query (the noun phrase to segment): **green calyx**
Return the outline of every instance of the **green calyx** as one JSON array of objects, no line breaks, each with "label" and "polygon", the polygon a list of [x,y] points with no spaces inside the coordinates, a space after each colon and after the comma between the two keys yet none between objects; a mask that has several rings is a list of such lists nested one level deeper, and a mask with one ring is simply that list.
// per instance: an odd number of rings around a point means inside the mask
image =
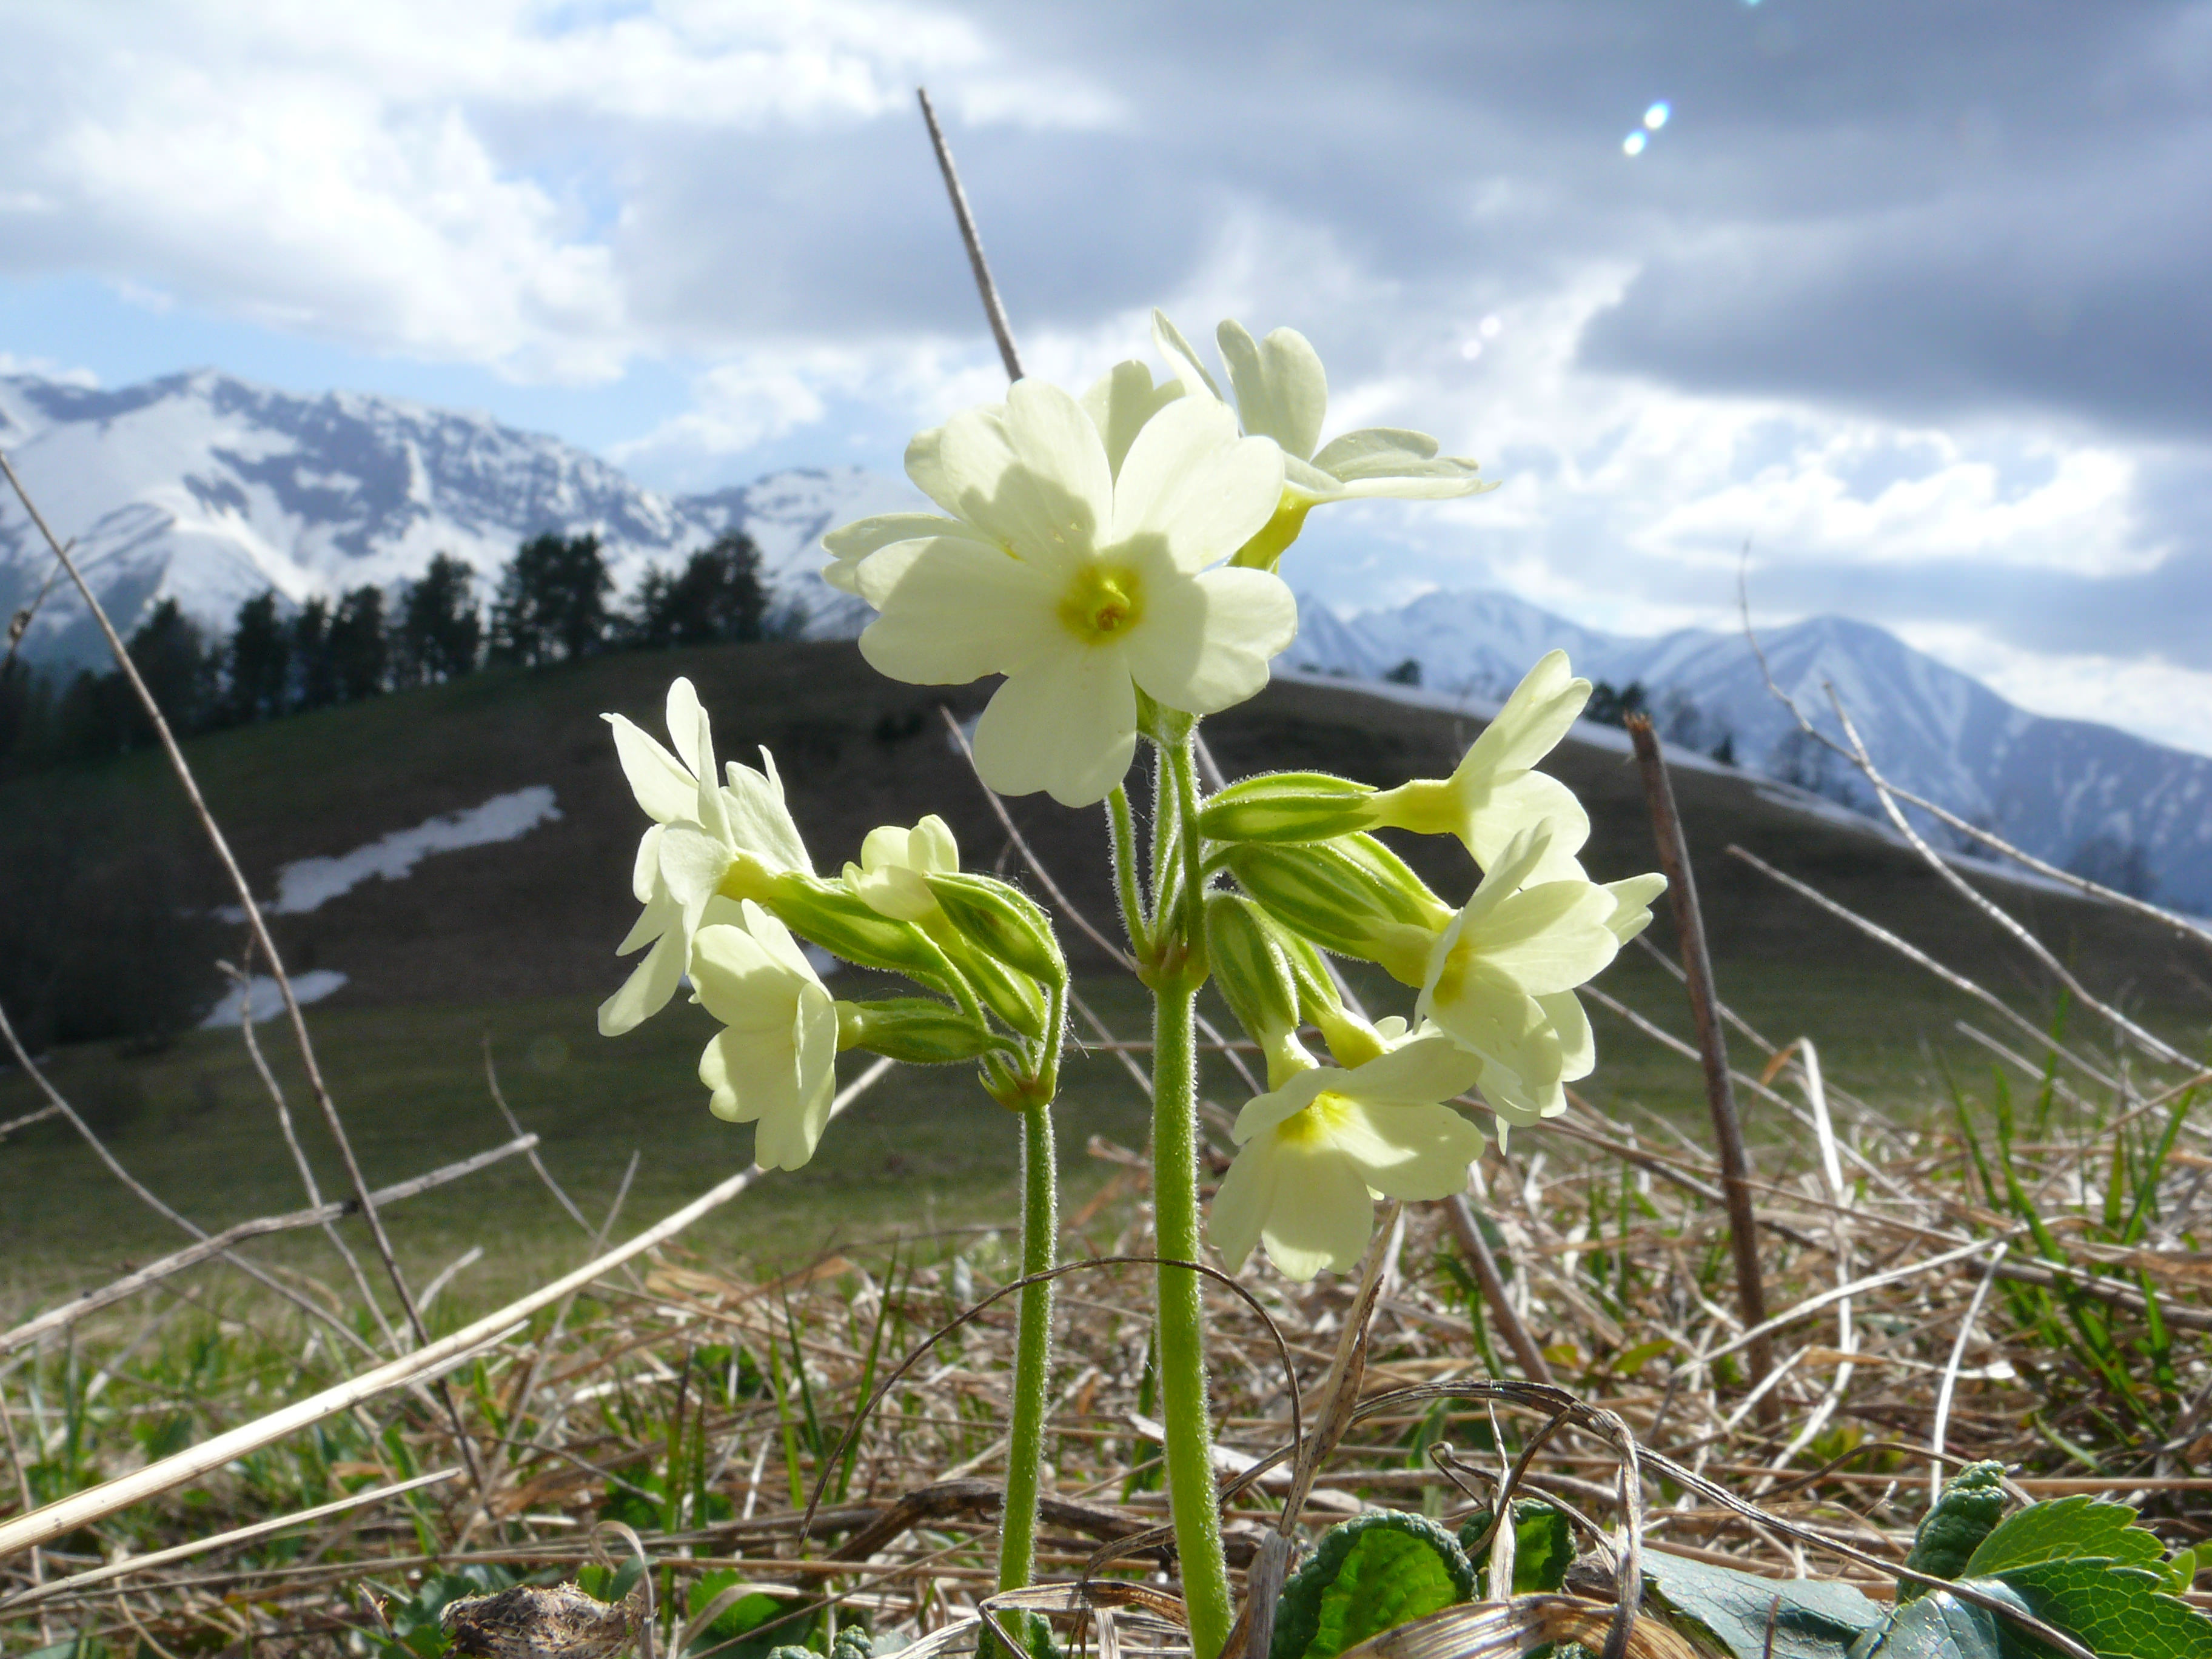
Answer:
[{"label": "green calyx", "polygon": [[1296,847],[1254,842],[1231,845],[1221,855],[1221,861],[1247,893],[1282,927],[1335,954],[1377,962],[1401,981],[1419,984],[1425,970],[1430,942],[1454,915],[1402,861],[1372,837],[1360,833],[1322,844]]},{"label": "green calyx", "polygon": [[987,1027],[951,1006],[932,999],[894,999],[877,1001],[837,1003],[840,1049],[857,1048],[912,1064],[945,1064],[978,1060],[1000,1042]]},{"label": "green calyx", "polygon": [[1048,919],[1036,904],[1010,885],[989,877],[961,872],[930,875],[927,884],[951,928],[976,950],[1034,981],[1053,984],[1065,976],[1065,965]]},{"label": "green calyx", "polygon": [[787,872],[771,882],[759,901],[792,931],[854,965],[897,973],[935,988],[943,985],[947,966],[944,955],[915,924],[881,915],[841,884],[827,882],[798,872]]},{"label": "green calyx", "polygon": [[1204,908],[1208,962],[1215,983],[1242,1026],[1263,1048],[1270,1051],[1297,1031],[1299,1022],[1299,991],[1279,933],[1249,899],[1218,892],[1208,895]]},{"label": "green calyx", "polygon": [[1208,799],[1198,817],[1200,830],[1208,839],[1219,842],[1306,842],[1323,841],[1376,826],[1373,804],[1378,799],[1371,787],[1322,773],[1285,773],[1240,780]]}]

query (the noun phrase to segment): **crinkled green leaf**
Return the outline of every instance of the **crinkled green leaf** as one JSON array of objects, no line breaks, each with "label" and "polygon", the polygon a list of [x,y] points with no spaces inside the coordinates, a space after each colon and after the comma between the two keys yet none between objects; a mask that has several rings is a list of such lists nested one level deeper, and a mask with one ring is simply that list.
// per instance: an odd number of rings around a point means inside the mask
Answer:
[{"label": "crinkled green leaf", "polygon": [[1278,1605],[1269,1659],[1327,1659],[1401,1624],[1471,1598],[1474,1573],[1462,1549],[1447,1531],[1420,1516],[1378,1510],[1333,1527],[1285,1585]]},{"label": "crinkled green leaf", "polygon": [[2212,1621],[2184,1602],[2163,1593],[2159,1572],[2098,1559],[2050,1559],[2008,1570],[2001,1580],[2041,1620],[2075,1636],[2103,1659],[2212,1659]]},{"label": "crinkled green leaf", "polygon": [[2013,1568],[2053,1560],[2093,1559],[2146,1567],[2164,1560],[2165,1549],[2154,1534],[2136,1524],[2136,1512],[2130,1506],[2078,1495],[2031,1505],[2007,1519],[1985,1538],[1957,1573],[1942,1576],[1979,1578],[2008,1577]]},{"label": "crinkled green leaf", "polygon": [[1724,1652],[1740,1659],[1765,1659],[1771,1618],[1773,1630],[1772,1659],[1844,1659],[1854,1643],[1880,1627],[1885,1611],[1849,1584],[1818,1580],[1779,1580],[1651,1551],[1643,1557],[1647,1593],[1679,1620],[1695,1625]]}]

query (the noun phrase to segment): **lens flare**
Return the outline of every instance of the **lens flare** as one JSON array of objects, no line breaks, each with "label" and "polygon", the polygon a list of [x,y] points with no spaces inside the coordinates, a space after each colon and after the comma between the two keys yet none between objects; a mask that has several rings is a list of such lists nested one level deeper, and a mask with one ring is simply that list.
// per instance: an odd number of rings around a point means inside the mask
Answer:
[{"label": "lens flare", "polygon": [[1651,104],[1644,114],[1643,122],[1645,128],[1655,132],[1666,125],[1671,116],[1671,104],[1662,99]]},{"label": "lens flare", "polygon": [[1631,157],[1640,155],[1648,145],[1648,134],[1641,130],[1631,131],[1622,142],[1623,153]]}]

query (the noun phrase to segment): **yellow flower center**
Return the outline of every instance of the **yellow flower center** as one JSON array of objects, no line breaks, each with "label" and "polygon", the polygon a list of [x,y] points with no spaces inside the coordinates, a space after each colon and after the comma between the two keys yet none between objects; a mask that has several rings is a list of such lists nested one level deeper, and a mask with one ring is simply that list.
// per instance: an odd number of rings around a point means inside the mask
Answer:
[{"label": "yellow flower center", "polygon": [[1059,614],[1063,625],[1082,642],[1091,645],[1108,644],[1124,635],[1141,621],[1144,611],[1142,585],[1138,572],[1126,567],[1101,563],[1086,563],[1070,583],[1060,603]]},{"label": "yellow flower center", "polygon": [[1437,1004],[1447,1006],[1458,1000],[1464,994],[1468,971],[1479,953],[1474,944],[1462,938],[1446,954],[1436,980],[1433,996]]},{"label": "yellow flower center", "polygon": [[1352,1103],[1347,1097],[1333,1091],[1324,1091],[1313,1103],[1278,1126],[1275,1133],[1281,1144],[1304,1148],[1320,1147],[1329,1144],[1349,1113]]}]

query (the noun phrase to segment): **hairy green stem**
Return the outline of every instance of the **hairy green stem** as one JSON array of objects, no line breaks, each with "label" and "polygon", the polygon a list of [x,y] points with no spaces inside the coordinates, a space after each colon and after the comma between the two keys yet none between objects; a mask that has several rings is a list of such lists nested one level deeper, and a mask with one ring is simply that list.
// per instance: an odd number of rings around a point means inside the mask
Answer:
[{"label": "hairy green stem", "polygon": [[1108,797],[1109,838],[1117,902],[1135,955],[1141,960],[1148,951],[1149,931],[1146,920],[1144,898],[1136,872],[1135,835],[1133,816],[1125,786],[1117,784]]},{"label": "hairy green stem", "polygon": [[[1020,1294],[1012,1422],[1000,1547],[998,1589],[1006,1590],[1027,1587],[1034,1574],[1038,1507],[1049,1395],[1053,1285],[1048,1281],[1027,1285]],[[1022,1115],[1024,1169],[1020,1272],[1025,1277],[1047,1272],[1056,1265],[1058,1226],[1054,1139],[1048,1103],[1024,1107]]]},{"label": "hairy green stem", "polygon": [[[1169,1493],[1194,1656],[1214,1659],[1226,1644],[1233,1620],[1233,1606],[1223,1547],[1213,1475],[1200,1276],[1192,1270],[1163,1265],[1158,1269],[1158,1357]],[[1155,990],[1153,1162],[1157,1249],[1163,1261],[1197,1261],[1200,1251],[1194,1028],[1196,988],[1180,980]]]}]

